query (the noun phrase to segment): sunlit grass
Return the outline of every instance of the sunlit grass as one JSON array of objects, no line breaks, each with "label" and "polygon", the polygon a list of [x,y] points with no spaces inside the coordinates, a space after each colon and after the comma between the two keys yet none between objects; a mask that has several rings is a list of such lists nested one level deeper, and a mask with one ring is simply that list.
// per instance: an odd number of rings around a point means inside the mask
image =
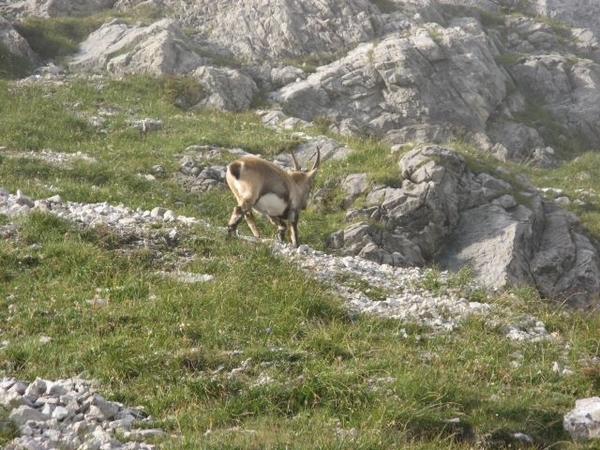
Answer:
[{"label": "sunlit grass", "polygon": [[[338,293],[288,262],[274,256],[269,246],[232,238],[211,226],[179,227],[177,242],[162,239],[174,224],[154,225],[154,239],[145,242],[107,227],[85,228],[41,213],[15,218],[0,215],[0,227],[15,221],[19,236],[0,239],[0,342],[9,342],[0,353],[0,375],[23,379],[71,377],[82,373],[99,381],[103,395],[131,406],[142,406],[169,435],[164,448],[288,448],[451,449],[494,448],[500,443],[526,449],[510,436],[518,431],[532,436],[540,445],[572,447],[560,421],[578,398],[593,395],[600,385],[600,370],[594,362],[600,351],[598,317],[561,310],[542,301],[533,289],[520,289],[491,297],[483,290],[463,293],[460,287],[471,279],[467,270],[447,278],[432,269],[417,287],[439,294],[465,294],[469,300],[490,302],[494,307],[490,315],[470,318],[452,333],[438,333],[417,324],[348,314]],[[218,226],[226,224],[235,200],[225,187],[202,193],[189,192],[173,178],[189,145],[236,146],[268,157],[289,149],[294,140],[288,135],[264,127],[256,115],[179,109],[174,97],[195,88],[186,81],[138,77],[122,80],[71,80],[63,85],[18,86],[5,82],[0,86],[0,184],[13,193],[17,188],[38,199],[59,193],[67,201],[120,203],[133,208],[167,207]],[[365,172],[373,185],[401,183],[397,159],[386,145],[371,139],[349,138],[343,141],[353,150],[346,161],[325,161],[316,186],[331,188],[330,195],[301,214],[300,240],[321,249],[327,235],[345,224],[340,185],[347,174]],[[557,339],[532,343],[511,341],[505,337],[505,327],[530,314],[542,320]],[[595,156],[587,155],[554,172],[531,172],[536,182],[560,186],[561,177],[594,176]],[[30,157],[45,150],[90,155],[96,162],[76,159],[61,165]],[[127,121],[147,117],[163,120],[163,127],[143,139]],[[189,284],[163,275],[174,268],[215,277],[211,282]],[[0,410],[0,444],[14,436]],[[574,372],[562,378],[551,369],[557,360]],[[496,163],[470,156],[468,163],[485,170]],[[145,178],[157,164],[165,171],[153,181]],[[260,226],[267,237],[274,232],[272,225],[262,220]],[[92,124],[92,116],[103,117],[100,128]],[[362,289],[361,280],[347,280],[350,285]],[[379,299],[388,295],[383,289],[373,294]],[[569,194],[580,185],[564,186]]]},{"label": "sunlit grass", "polygon": [[545,170],[535,169],[529,171],[528,175],[534,184],[542,188],[547,187],[561,188],[570,199],[580,201],[571,203],[568,207],[579,215],[586,228],[595,236],[600,236],[600,155],[596,152],[587,152],[572,160],[567,161],[558,168]]}]

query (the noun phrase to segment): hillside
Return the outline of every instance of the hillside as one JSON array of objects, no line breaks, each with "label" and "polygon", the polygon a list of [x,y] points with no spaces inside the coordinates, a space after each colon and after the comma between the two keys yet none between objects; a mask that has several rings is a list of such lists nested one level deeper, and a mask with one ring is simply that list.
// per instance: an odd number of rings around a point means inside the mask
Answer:
[{"label": "hillside", "polygon": [[[328,0],[324,1],[26,1],[0,1],[0,237],[0,372],[3,376],[0,414],[0,443],[24,448],[28,439],[78,442],[61,409],[62,428],[41,424],[18,444],[14,403],[28,406],[25,392],[40,386],[70,392],[82,383],[80,406],[88,430],[99,420],[105,429],[95,437],[109,441],[112,427],[134,448],[277,448],[281,447],[430,448],[568,448],[576,435],[565,416],[580,398],[593,396],[598,382],[597,315],[600,287],[599,145],[600,137],[600,55],[595,2],[435,1]],[[224,181],[226,164],[242,154],[258,154],[290,168],[290,149],[309,168],[318,147],[323,158],[308,210],[300,214],[300,249],[248,238],[248,227],[240,225],[241,239],[228,238],[223,231],[235,202]],[[90,413],[83,405],[127,414],[127,424]],[[97,380],[110,403],[89,394],[88,379]],[[259,221],[260,232],[271,238],[275,230],[267,221]],[[131,426],[161,430],[143,433]],[[146,413],[122,405],[142,405]]]},{"label": "hillside", "polygon": [[[579,2],[567,5],[503,2],[398,2],[332,1],[324,3],[197,2],[184,5],[179,2],[8,2],[0,8],[16,25],[4,22],[3,42],[14,70],[32,67],[51,56],[54,64],[38,70],[48,74],[79,74],[185,76],[198,85],[181,92],[176,102],[185,109],[208,107],[237,112],[261,108],[272,125],[301,128],[303,123],[316,123],[333,136],[371,137],[401,153],[420,145],[461,143],[475,150],[475,160],[494,158],[501,162],[542,169],[563,167],[600,145],[598,86],[600,74],[597,28],[583,28],[593,3]],[[421,266],[434,263],[453,272],[469,264],[477,281],[499,287],[514,284],[535,284],[542,294],[581,308],[595,304],[600,281],[598,246],[594,237],[584,232],[576,217],[561,209],[568,202],[577,214],[590,212],[588,179],[595,176],[588,170],[576,174],[572,191],[558,191],[559,204],[541,195],[524,180],[510,180],[495,167],[468,167],[455,174],[457,187],[436,186],[432,195],[426,195],[437,180],[424,178],[415,184],[400,161],[399,171],[389,171],[383,179],[372,173],[345,174],[351,177],[367,177],[364,184],[349,186],[344,178],[329,180],[343,189],[359,189],[341,203],[353,222],[368,218],[357,237],[355,225],[327,238],[337,251],[395,265]],[[455,191],[450,197],[438,191],[447,189]],[[406,202],[406,198],[421,197],[418,202]]]}]

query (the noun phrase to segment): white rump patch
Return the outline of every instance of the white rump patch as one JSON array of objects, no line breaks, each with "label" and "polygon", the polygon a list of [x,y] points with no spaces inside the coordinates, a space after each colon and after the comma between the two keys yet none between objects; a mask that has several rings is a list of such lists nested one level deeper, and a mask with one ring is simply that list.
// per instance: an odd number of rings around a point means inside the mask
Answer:
[{"label": "white rump patch", "polygon": [[271,193],[267,193],[258,199],[256,203],[253,208],[254,209],[263,214],[273,216],[282,216],[288,205],[281,197],[280,197],[275,194]]}]

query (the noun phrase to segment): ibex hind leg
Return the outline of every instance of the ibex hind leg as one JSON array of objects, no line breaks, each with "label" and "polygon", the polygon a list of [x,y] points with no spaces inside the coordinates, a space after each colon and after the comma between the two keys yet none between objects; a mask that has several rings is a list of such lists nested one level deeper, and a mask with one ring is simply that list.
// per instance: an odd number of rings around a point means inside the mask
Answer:
[{"label": "ibex hind leg", "polygon": [[227,226],[228,233],[231,235],[235,235],[236,233],[237,227],[240,221],[244,218],[245,214],[240,206],[235,206],[232,213]]},{"label": "ibex hind leg", "polygon": [[249,227],[255,238],[260,238],[260,233],[258,229],[254,220],[254,217],[251,210],[247,212],[246,211],[245,218],[247,223]]},{"label": "ibex hind leg", "polygon": [[227,226],[228,231],[231,236],[236,234],[237,227],[240,221],[245,218],[251,231],[256,238],[260,238],[260,234],[257,227],[251,210],[244,211],[243,207],[238,205],[234,208],[231,216]]}]

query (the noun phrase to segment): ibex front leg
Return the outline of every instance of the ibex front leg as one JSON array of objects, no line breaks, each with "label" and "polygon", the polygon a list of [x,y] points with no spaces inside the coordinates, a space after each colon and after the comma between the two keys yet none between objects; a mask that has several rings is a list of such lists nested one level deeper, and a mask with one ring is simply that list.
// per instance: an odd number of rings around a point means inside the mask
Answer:
[{"label": "ibex front leg", "polygon": [[291,237],[290,235],[291,241],[293,246],[297,248],[298,246],[298,233],[297,226],[299,218],[299,213],[295,210],[291,210],[289,213],[288,218],[290,225],[290,231]]},{"label": "ibex front leg", "polygon": [[268,216],[269,220],[275,225],[277,226],[277,237],[278,241],[283,242],[285,242],[285,235],[287,227],[285,221],[282,217],[276,216]]}]

